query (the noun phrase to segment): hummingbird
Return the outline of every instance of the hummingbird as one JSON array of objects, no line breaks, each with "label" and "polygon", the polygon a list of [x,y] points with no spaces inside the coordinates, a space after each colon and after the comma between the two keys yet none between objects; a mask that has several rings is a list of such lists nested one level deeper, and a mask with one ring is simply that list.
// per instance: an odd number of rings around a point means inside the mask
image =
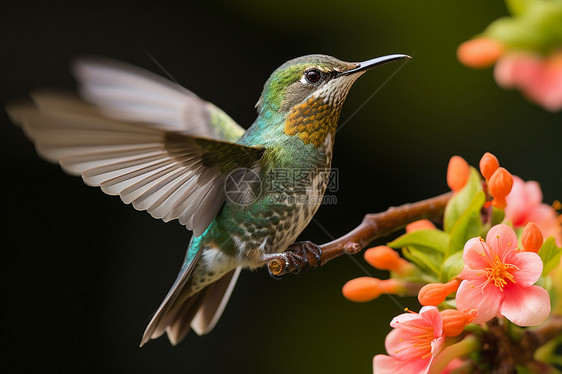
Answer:
[{"label": "hummingbird", "polygon": [[[401,54],[388,55],[361,62],[344,62],[328,55],[313,54],[290,60],[275,70],[266,82],[256,105],[258,116],[246,131],[223,111],[175,82],[131,65],[104,58],[85,58],[74,61],[73,70],[78,82],[78,95],[60,91],[36,91],[27,99],[7,104],[7,110],[14,123],[19,124],[34,143],[38,154],[47,160],[59,164],[66,173],[82,177],[87,185],[98,186],[107,194],[120,196],[123,202],[166,222],[176,219],[193,232],[185,257],[176,280],[149,322],[141,341],[141,345],[166,333],[172,345],[179,343],[192,328],[199,336],[211,331],[221,316],[242,268],[256,268],[265,264],[268,255],[295,249],[294,242],[311,220],[318,208],[327,186],[336,131],[342,106],[352,85],[363,73],[376,66],[411,57]],[[308,171],[298,185],[282,180],[280,176],[295,170]],[[320,253],[319,246],[304,245],[299,248]],[[264,185],[267,180],[278,182],[275,190]]]}]

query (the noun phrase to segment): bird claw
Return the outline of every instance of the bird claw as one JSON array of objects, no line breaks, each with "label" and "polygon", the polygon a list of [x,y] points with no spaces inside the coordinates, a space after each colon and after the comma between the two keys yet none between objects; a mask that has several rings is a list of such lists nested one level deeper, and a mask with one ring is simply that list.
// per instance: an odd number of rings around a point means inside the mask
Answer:
[{"label": "bird claw", "polygon": [[[288,273],[297,274],[304,270],[312,269],[321,266],[321,258],[322,250],[320,246],[309,241],[305,241],[301,242],[296,242],[289,246],[287,250],[281,253],[275,254],[275,259],[268,263],[269,275],[275,279],[281,279],[281,274]],[[282,265],[281,261],[284,262]]]}]

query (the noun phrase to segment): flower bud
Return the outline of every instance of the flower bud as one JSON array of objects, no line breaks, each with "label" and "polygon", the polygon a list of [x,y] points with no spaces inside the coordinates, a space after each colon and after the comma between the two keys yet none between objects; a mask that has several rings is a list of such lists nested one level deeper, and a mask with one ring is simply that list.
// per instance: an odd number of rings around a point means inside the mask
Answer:
[{"label": "flower bud", "polygon": [[468,311],[464,312],[459,311],[455,309],[446,309],[440,313],[442,318],[443,324],[443,333],[445,336],[452,337],[460,335],[463,331],[465,327],[469,324],[476,318],[477,314],[477,309],[472,309]]},{"label": "flower bud", "polygon": [[494,198],[492,203],[495,207],[500,209],[504,209],[506,205],[505,197],[509,194],[512,188],[513,184],[513,177],[505,168],[499,167],[493,174],[490,179],[488,183],[488,191]]},{"label": "flower bud", "polygon": [[481,159],[479,165],[482,176],[487,180],[489,180],[493,174],[499,167],[499,162],[497,158],[493,154],[486,152]]},{"label": "flower bud", "polygon": [[398,290],[398,282],[394,279],[381,280],[373,277],[358,277],[360,278],[353,279],[349,281],[343,286],[342,291],[343,296],[347,298],[348,300],[356,302],[365,302],[373,300],[377,298],[384,293],[395,294]]},{"label": "flower bud", "polygon": [[419,303],[425,306],[436,306],[445,301],[448,295],[456,291],[461,283],[456,279],[454,279],[449,282],[444,284],[440,283],[431,283],[426,285],[419,291],[418,296]]},{"label": "flower bud", "polygon": [[422,219],[411,223],[407,225],[406,226],[406,232],[408,233],[420,230],[436,229],[435,225],[430,221],[426,219]]},{"label": "flower bud", "polygon": [[448,165],[447,172],[447,183],[449,187],[452,191],[457,192],[463,188],[467,182],[469,178],[470,172],[470,168],[468,164],[462,157],[458,156],[453,156],[450,160]]},{"label": "flower bud", "polygon": [[399,256],[397,252],[391,248],[386,246],[376,246],[378,247],[371,248],[364,252],[364,259],[372,266],[378,269],[393,271],[403,276],[409,274],[413,269],[413,265],[409,262]]},{"label": "flower bud", "polygon": [[543,243],[543,237],[541,231],[538,227],[534,222],[529,222],[526,226],[523,232],[521,239],[522,245],[524,250],[528,252],[533,252],[538,253]]},{"label": "flower bud", "polygon": [[498,41],[494,39],[483,37],[464,42],[457,48],[457,57],[460,62],[468,67],[477,68],[485,68],[494,64],[504,51],[504,46]]},{"label": "flower bud", "polygon": [[447,296],[444,289],[444,285],[441,283],[431,283],[426,285],[419,291],[418,295],[418,299],[421,305],[426,306],[437,306],[445,300]]}]

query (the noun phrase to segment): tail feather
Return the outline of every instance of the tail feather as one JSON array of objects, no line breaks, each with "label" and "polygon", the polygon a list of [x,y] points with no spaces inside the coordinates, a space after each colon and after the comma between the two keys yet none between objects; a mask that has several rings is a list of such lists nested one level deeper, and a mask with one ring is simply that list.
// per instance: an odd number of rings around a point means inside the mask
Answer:
[{"label": "tail feather", "polygon": [[214,328],[223,312],[233,290],[241,270],[240,266],[228,273],[219,280],[207,287],[208,291],[202,304],[197,313],[191,322],[191,326],[198,335],[203,335],[208,333]]},{"label": "tail feather", "polygon": [[202,335],[211,331],[218,321],[229,299],[242,267],[237,267],[200,291],[186,297],[189,292],[190,284],[189,279],[183,281],[182,271],[173,286],[146,329],[141,342],[141,346],[150,340],[158,337],[166,332],[172,345],[178,344],[188,333],[191,326],[198,335]]},{"label": "tail feather", "polygon": [[[196,251],[194,255],[185,264],[182,268],[172,287],[159,307],[154,314],[143,335],[140,345],[141,347],[151,339],[155,339],[162,335],[175,316],[176,311],[173,307],[179,297],[186,286],[188,285],[195,266],[199,259],[202,251]],[[187,258],[190,254],[190,251],[188,251]]]},{"label": "tail feather", "polygon": [[168,338],[172,345],[176,345],[183,340],[190,330],[190,323],[201,306],[205,298],[205,296],[208,292],[208,286],[206,288],[193,295],[182,304],[180,304],[178,309],[173,318],[171,323],[167,326],[166,331]]}]

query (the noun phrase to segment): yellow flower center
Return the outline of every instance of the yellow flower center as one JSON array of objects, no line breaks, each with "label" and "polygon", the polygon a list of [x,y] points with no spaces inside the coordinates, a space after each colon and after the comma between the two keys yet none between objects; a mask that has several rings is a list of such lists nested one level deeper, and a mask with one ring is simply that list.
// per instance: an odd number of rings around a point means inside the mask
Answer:
[{"label": "yellow flower center", "polygon": [[507,281],[511,281],[512,283],[516,283],[513,274],[510,272],[519,268],[511,264],[506,264],[501,261],[497,255],[496,256],[493,261],[488,262],[490,266],[484,269],[486,275],[488,279],[485,283],[493,282],[495,286],[499,288],[502,292],[504,286],[507,285]]},{"label": "yellow flower center", "polygon": [[[486,259],[488,263],[488,267],[485,267],[483,273],[478,273],[478,275],[485,275],[487,279],[482,285],[483,288],[488,284],[492,282],[498,288],[502,291],[504,287],[508,284],[508,280],[514,284],[516,283],[514,276],[512,272],[520,269],[512,264],[504,263],[497,254],[493,259],[488,255],[488,251],[484,251],[479,254]],[[482,240],[481,241],[483,247],[487,244]],[[508,247],[512,244],[508,243]]]}]

